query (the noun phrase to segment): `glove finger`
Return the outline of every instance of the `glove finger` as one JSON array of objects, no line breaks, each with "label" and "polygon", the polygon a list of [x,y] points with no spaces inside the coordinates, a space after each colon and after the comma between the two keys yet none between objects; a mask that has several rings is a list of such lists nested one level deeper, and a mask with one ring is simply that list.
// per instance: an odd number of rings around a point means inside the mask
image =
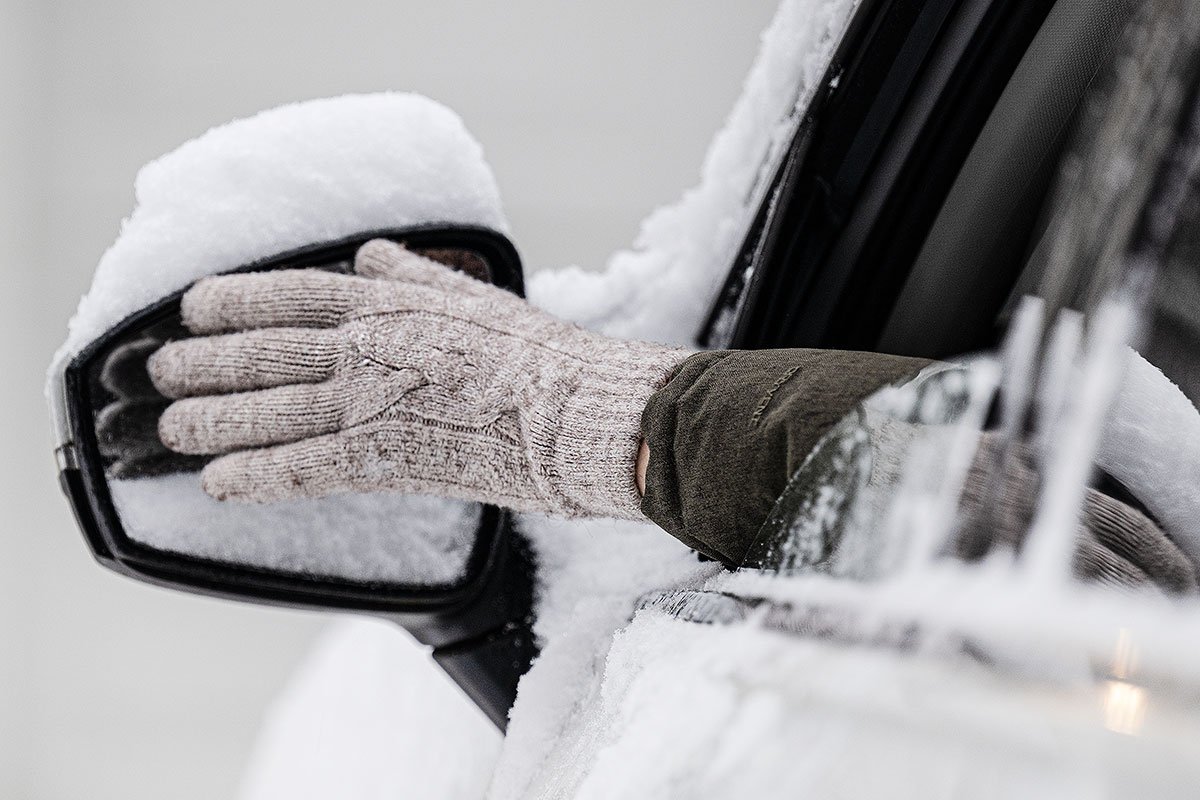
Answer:
[{"label": "glove finger", "polygon": [[206,493],[218,500],[237,500],[263,503],[303,497],[319,497],[353,488],[347,470],[338,467],[346,461],[344,437],[339,434],[328,434],[285,445],[236,453],[218,458],[207,465],[201,475],[201,484]]},{"label": "glove finger", "polygon": [[1112,586],[1138,589],[1151,587],[1154,583],[1147,574],[1134,564],[1094,541],[1085,532],[1081,532],[1077,543],[1073,568],[1075,576],[1081,580],[1100,583]]},{"label": "glove finger", "polygon": [[317,383],[331,378],[344,352],[343,338],[335,330],[302,328],[270,328],[242,333],[190,339],[166,344],[150,357],[149,372],[158,391],[166,397],[179,398],[250,391],[300,383]]},{"label": "glove finger", "polygon": [[398,420],[380,424],[370,424],[349,432],[338,432],[284,445],[229,454],[213,461],[203,471],[201,479],[205,492],[216,499],[267,502],[299,498],[316,498],[340,492],[390,491],[495,503],[519,510],[544,507],[544,501],[527,484],[510,478],[526,467],[524,450],[504,440],[474,440],[474,447],[466,447],[459,432]]},{"label": "glove finger", "polygon": [[176,452],[199,455],[224,453],[249,448],[286,443],[335,431],[341,427],[345,400],[344,388],[332,383],[299,384],[245,393],[179,400],[166,409],[159,421],[159,436],[168,447]]},{"label": "glove finger", "polygon": [[120,398],[161,399],[147,372],[147,360],[162,343],[152,338],[142,338],[120,345],[108,356],[101,370],[100,383],[108,391]]},{"label": "glove finger", "polygon": [[374,239],[360,247],[355,258],[355,274],[374,279],[416,284],[443,290],[461,296],[482,296],[488,292],[502,291],[453,269],[447,265],[413,252],[394,242],[384,239]]},{"label": "glove finger", "polygon": [[365,479],[361,466],[361,452],[350,450],[346,434],[332,433],[290,444],[236,453],[218,458],[205,467],[199,481],[205,492],[218,500],[245,500],[254,503],[271,503],[298,498],[318,498],[339,492],[366,491],[382,488]]},{"label": "glove finger", "polygon": [[1135,508],[1095,490],[1089,490],[1085,504],[1083,522],[1096,542],[1137,567],[1159,586],[1175,593],[1195,593],[1197,589],[1196,567],[1156,524]]},{"label": "glove finger", "polygon": [[379,293],[379,283],[362,277],[317,270],[279,270],[275,271],[210,277],[199,281],[182,297],[181,308],[183,321],[189,330],[197,334],[225,333],[260,328],[296,327],[313,328],[335,328],[348,313]]}]

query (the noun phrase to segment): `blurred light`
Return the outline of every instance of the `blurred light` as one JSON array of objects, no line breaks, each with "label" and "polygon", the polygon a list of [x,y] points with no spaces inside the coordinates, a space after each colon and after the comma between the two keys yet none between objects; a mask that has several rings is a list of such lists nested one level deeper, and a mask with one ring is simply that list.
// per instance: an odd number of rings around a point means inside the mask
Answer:
[{"label": "blurred light", "polygon": [[1113,677],[1122,680],[1130,678],[1137,667],[1137,652],[1128,628],[1121,628],[1118,634],[1113,663]]},{"label": "blurred light", "polygon": [[1126,681],[1136,669],[1137,653],[1128,629],[1121,629],[1118,636],[1113,662],[1113,679],[1105,682],[1103,693],[1103,704],[1106,728],[1115,732],[1128,735],[1139,735],[1143,724],[1147,701],[1147,694],[1144,688]]},{"label": "blurred light", "polygon": [[1114,732],[1129,735],[1139,735],[1144,720],[1146,704],[1146,692],[1144,688],[1123,681],[1111,680],[1106,682],[1103,702],[1105,718],[1105,727]]}]

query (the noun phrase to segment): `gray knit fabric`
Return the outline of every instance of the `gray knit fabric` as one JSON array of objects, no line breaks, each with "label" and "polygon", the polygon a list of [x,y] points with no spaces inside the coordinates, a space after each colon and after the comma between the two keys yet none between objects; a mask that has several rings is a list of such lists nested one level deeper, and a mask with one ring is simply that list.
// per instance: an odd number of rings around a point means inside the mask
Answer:
[{"label": "gray knit fabric", "polygon": [[[1095,489],[1088,489],[1076,534],[1073,572],[1082,579],[1123,586],[1157,586],[1172,593],[1193,594],[1197,591],[1196,566],[1156,524],[1140,511]],[[1031,450],[1025,445],[1016,445],[1005,459],[1001,441],[996,434],[984,434],[964,486],[961,507],[963,523],[953,547],[955,554],[969,560],[979,559],[997,546],[1020,549],[1036,514],[1040,480]],[[998,483],[989,479],[996,473],[1002,478]]]},{"label": "gray knit fabric", "polygon": [[376,239],[359,249],[355,276],[298,269],[211,278],[199,282],[182,299],[184,323],[201,337],[168,344],[151,357],[150,372],[158,391],[177,400],[163,414],[158,429],[164,442],[179,453],[228,454],[208,464],[201,477],[205,490],[216,498],[267,501],[340,492],[389,490],[454,497],[556,515],[642,518],[633,474],[643,407],[688,352],[644,343],[608,339],[549,316],[507,292],[465,276],[390,242]]}]

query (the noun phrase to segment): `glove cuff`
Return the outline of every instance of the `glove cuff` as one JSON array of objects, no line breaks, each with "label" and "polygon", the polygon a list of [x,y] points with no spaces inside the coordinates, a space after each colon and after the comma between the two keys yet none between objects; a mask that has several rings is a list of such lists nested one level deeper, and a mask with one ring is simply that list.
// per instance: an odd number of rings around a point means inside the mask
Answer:
[{"label": "glove cuff", "polygon": [[556,434],[546,462],[552,473],[548,481],[563,504],[556,512],[569,517],[597,516],[637,520],[645,519],[640,509],[641,499],[635,480],[636,459],[641,439],[641,418],[649,398],[666,383],[675,369],[692,351],[637,342],[610,342],[606,343],[604,355],[582,369],[573,387],[566,392],[560,412]]}]

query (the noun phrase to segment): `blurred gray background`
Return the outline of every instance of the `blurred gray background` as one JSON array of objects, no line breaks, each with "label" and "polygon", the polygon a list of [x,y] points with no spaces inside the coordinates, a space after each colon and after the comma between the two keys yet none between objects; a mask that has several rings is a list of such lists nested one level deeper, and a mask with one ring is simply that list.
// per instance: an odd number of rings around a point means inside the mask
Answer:
[{"label": "blurred gray background", "polygon": [[705,147],[735,98],[775,0],[610,0],[604,3],[486,2],[185,2],[181,0],[0,0],[0,493],[0,797],[38,800],[232,797],[263,710],[324,621],[321,615],[249,607],[168,593],[116,577],[93,565],[58,492],[42,395],[43,372],[96,262],[132,206],[132,179],[138,166],[215,124],[287,101],[352,92],[407,88],[428,94],[458,110],[483,143],[498,176],[518,245],[530,270],[574,263],[596,269],[611,251],[630,243],[643,216],[694,183]]}]

